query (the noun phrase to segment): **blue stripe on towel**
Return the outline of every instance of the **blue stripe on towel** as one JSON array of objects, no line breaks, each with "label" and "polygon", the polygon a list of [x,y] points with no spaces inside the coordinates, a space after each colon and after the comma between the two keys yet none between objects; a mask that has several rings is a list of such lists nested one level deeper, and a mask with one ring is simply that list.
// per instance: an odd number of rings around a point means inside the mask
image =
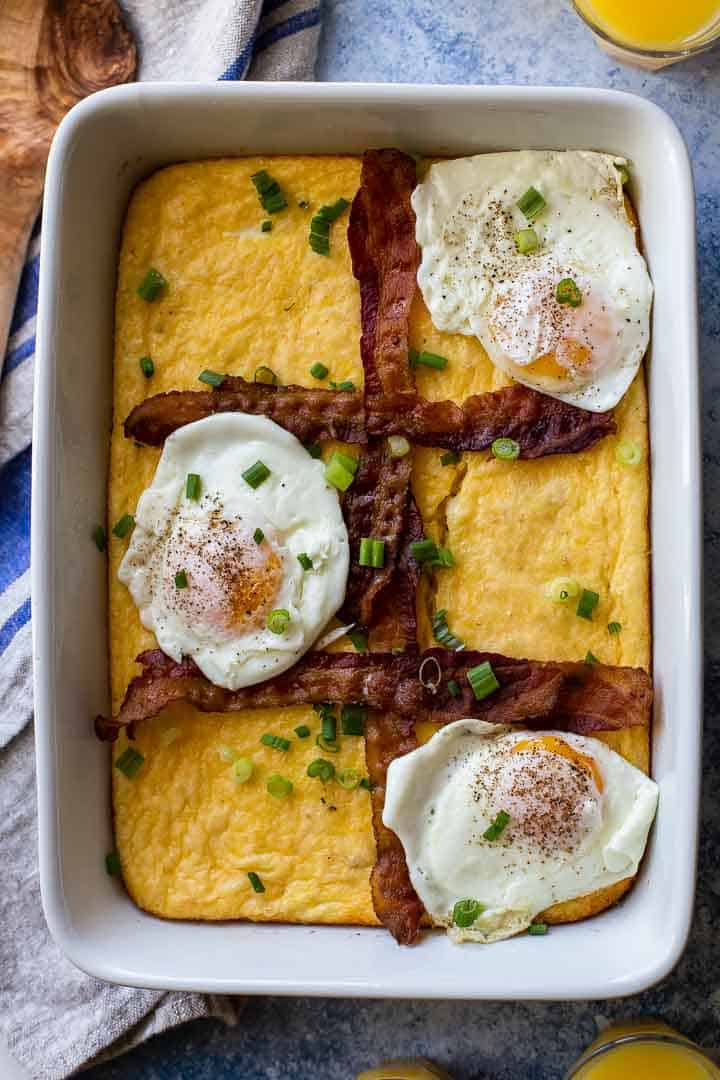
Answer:
[{"label": "blue stripe on towel", "polygon": [[28,339],[16,348],[7,354],[3,371],[3,377],[13,370],[24,360],[34,353],[35,349],[35,335],[31,335]]},{"label": "blue stripe on towel", "polygon": [[0,629],[0,655],[4,652],[19,630],[29,622],[31,614],[31,602],[29,596],[10,617]]},{"label": "blue stripe on towel", "polygon": [[0,469],[0,485],[3,495],[0,505],[0,592],[4,592],[7,587],[28,569],[30,558],[30,512],[31,448],[29,447]]},{"label": "blue stripe on towel", "polygon": [[9,337],[15,333],[31,318],[37,314],[39,269],[39,254],[25,262],[20,281],[17,300],[9,332]]},{"label": "blue stripe on towel", "polygon": [[287,37],[320,24],[321,15],[320,8],[315,7],[292,16],[285,21],[271,28],[258,36],[255,45],[255,53],[260,52]]},{"label": "blue stripe on towel", "polygon": [[236,59],[219,77],[219,81],[233,81],[242,79],[246,72],[252,59],[256,37],[254,32],[250,39],[240,54]]}]

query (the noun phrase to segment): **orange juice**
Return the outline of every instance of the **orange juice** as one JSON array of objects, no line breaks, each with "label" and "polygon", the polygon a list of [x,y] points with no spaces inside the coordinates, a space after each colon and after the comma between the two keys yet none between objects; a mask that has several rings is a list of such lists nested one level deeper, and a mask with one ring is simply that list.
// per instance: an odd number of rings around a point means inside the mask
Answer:
[{"label": "orange juice", "polygon": [[599,30],[607,34],[613,41],[637,48],[655,51],[674,51],[690,46],[708,34],[720,17],[720,0],[575,0],[577,7]]},{"label": "orange juice", "polygon": [[661,1022],[641,1020],[632,1024],[612,1026],[602,1033],[591,1046],[571,1074],[571,1080],[720,1080],[720,1072],[695,1045]]}]

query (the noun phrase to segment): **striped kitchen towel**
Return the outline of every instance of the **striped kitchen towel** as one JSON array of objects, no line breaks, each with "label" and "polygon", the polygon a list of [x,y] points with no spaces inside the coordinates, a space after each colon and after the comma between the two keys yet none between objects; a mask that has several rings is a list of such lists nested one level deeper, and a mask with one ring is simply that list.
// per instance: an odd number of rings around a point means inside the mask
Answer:
[{"label": "striped kitchen towel", "polygon": [[[60,1080],[93,1061],[117,1054],[169,1027],[196,1017],[215,1016],[233,1023],[238,1005],[229,998],[108,986],[81,973],[70,964],[51,940],[42,914],[37,873],[37,850],[32,715],[29,554],[32,389],[38,285],[40,225],[32,236],[18,297],[0,384],[0,566],[0,749],[0,825],[0,863],[4,869],[0,898],[0,1038],[32,1077],[42,1080]],[[140,47],[140,79],[155,80],[312,79],[320,25],[318,0],[124,0],[123,5]]]}]

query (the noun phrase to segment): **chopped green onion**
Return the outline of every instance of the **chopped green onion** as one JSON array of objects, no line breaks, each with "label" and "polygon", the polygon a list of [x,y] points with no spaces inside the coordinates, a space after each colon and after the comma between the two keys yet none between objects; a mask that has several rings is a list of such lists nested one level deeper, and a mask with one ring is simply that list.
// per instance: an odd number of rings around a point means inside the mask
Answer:
[{"label": "chopped green onion", "polygon": [[368,648],[368,634],[364,629],[357,627],[347,631],[346,635],[358,652],[366,652]]},{"label": "chopped green onion", "polygon": [[357,472],[359,465],[359,458],[335,450],[330,460],[336,460],[348,471],[355,475]]},{"label": "chopped green onion", "polygon": [[515,237],[515,241],[518,252],[525,255],[532,253],[539,247],[539,239],[534,229],[526,228],[516,232]]},{"label": "chopped green onion", "polygon": [[261,544],[265,538],[264,533],[260,528],[256,528],[253,534],[253,538],[256,544]]},{"label": "chopped green onion", "polygon": [[437,370],[441,370],[445,369],[448,363],[448,359],[440,355],[425,350],[419,351],[412,349],[408,351],[410,368],[415,369],[419,366],[429,367]]},{"label": "chopped green onion", "polygon": [[462,697],[462,690],[458,682],[454,679],[450,679],[447,684],[447,688],[452,697],[456,699]]},{"label": "chopped green onion", "polygon": [[609,633],[612,635],[616,635],[620,633],[622,629],[622,625],[618,622],[610,622],[607,628]]},{"label": "chopped green onion", "polygon": [[293,789],[293,785],[290,781],[278,774],[275,774],[269,778],[267,785],[267,790],[269,794],[276,798],[283,798],[289,795]]},{"label": "chopped green onion", "polygon": [[312,778],[317,778],[326,783],[334,778],[335,774],[335,768],[332,763],[322,758],[317,758],[307,767],[307,775]]},{"label": "chopped green onion", "polygon": [[341,197],[332,204],[322,206],[318,212],[317,217],[332,223],[340,217],[350,204],[345,198]]},{"label": "chopped green onion", "polygon": [[321,733],[316,736],[316,745],[326,752],[334,753],[338,753],[340,749],[340,746],[335,739],[328,739]]},{"label": "chopped green onion", "polygon": [[564,278],[558,283],[555,293],[556,299],[559,304],[568,304],[572,307],[579,307],[582,302],[582,293],[580,289],[572,278]]},{"label": "chopped green onion", "polygon": [[590,621],[592,620],[592,613],[599,601],[599,594],[590,590],[583,589],[577,606],[576,615]]},{"label": "chopped green onion", "polygon": [[264,219],[261,224],[261,232],[265,233],[272,231],[272,221],[268,219]]},{"label": "chopped green onion", "polygon": [[528,934],[532,936],[545,936],[548,932],[548,924],[544,923],[532,923],[528,928]]},{"label": "chopped green onion", "polygon": [[340,491],[346,491],[352,483],[354,478],[354,473],[345,468],[338,459],[338,455],[335,452],[325,466],[325,478],[328,483]]},{"label": "chopped green onion", "polygon": [[209,369],[206,369],[198,375],[198,380],[215,388],[220,387],[224,382],[227,376],[224,374],[217,373]]},{"label": "chopped green onion", "polygon": [[476,900],[472,899],[464,899],[457,902],[454,906],[452,919],[455,926],[462,928],[466,928],[471,926],[485,909],[485,906]]},{"label": "chopped green onion", "polygon": [[329,385],[332,389],[340,391],[354,391],[355,387],[353,380],[345,380],[340,382],[336,382],[331,380]]},{"label": "chopped green onion", "polygon": [[433,614],[431,622],[434,639],[446,648],[457,651],[464,649],[464,642],[453,634],[449,629],[446,619],[446,609],[440,609]]},{"label": "chopped green onion", "polygon": [[277,376],[274,371],[265,365],[261,365],[256,370],[254,374],[254,382],[270,385],[276,385],[279,381]]},{"label": "chopped green onion", "polygon": [[107,545],[107,538],[105,530],[102,526],[97,525],[93,531],[93,539],[99,551],[104,552]]},{"label": "chopped green onion", "polygon": [[513,439],[505,437],[494,440],[491,446],[491,453],[499,460],[508,461],[518,459],[520,452],[520,444]]},{"label": "chopped green onion", "polygon": [[119,519],[113,527],[112,531],[115,536],[119,538],[124,538],[134,526],[135,522],[133,515],[126,513]]},{"label": "chopped green onion", "polygon": [[353,790],[359,786],[361,781],[361,776],[359,772],[353,768],[346,767],[337,772],[336,778],[341,787],[347,790]]},{"label": "chopped green onion", "polygon": [[285,633],[291,621],[290,615],[287,609],[275,609],[269,613],[267,621],[268,629],[273,633],[279,635]]},{"label": "chopped green onion", "polygon": [[155,268],[150,268],[140,284],[137,291],[141,298],[148,302],[152,302],[156,300],[167,286],[167,282],[164,276]]},{"label": "chopped green onion", "polygon": [[616,448],[616,458],[619,463],[623,465],[632,466],[639,464],[642,459],[642,451],[640,447],[636,442],[630,441],[625,441],[618,444]]},{"label": "chopped green onion", "polygon": [[418,562],[425,562],[433,560],[437,557],[438,547],[431,539],[426,538],[421,541],[411,543],[410,548],[412,557]]},{"label": "chopped green onion", "polygon": [[247,782],[251,777],[254,769],[253,762],[248,758],[244,757],[240,757],[233,763],[233,770],[235,783],[239,785]]},{"label": "chopped green onion", "polygon": [[377,569],[384,567],[385,555],[385,541],[373,538],[361,538],[358,560],[360,566],[376,568]]},{"label": "chopped green onion", "polygon": [[257,873],[250,871],[247,875],[253,889],[254,893],[264,893],[265,889],[264,885]]},{"label": "chopped green onion", "polygon": [[498,690],[500,685],[497,679],[490,663],[486,661],[468,670],[467,677],[477,701],[482,701],[497,690]]},{"label": "chopped green onion", "polygon": [[510,815],[504,811],[499,811],[490,825],[483,833],[483,838],[489,841],[494,841],[498,839],[506,827],[510,820]]},{"label": "chopped green onion", "polygon": [[310,729],[307,725],[303,724],[298,726],[293,730],[298,738],[305,738],[309,737],[311,733]]},{"label": "chopped green onion", "polygon": [[436,559],[431,563],[434,566],[449,568],[453,567],[455,563],[454,557],[452,553],[448,548],[438,546]]},{"label": "chopped green onion", "polygon": [[344,198],[340,198],[333,204],[324,206],[311,218],[309,237],[309,244],[314,252],[324,255],[329,255],[330,245],[329,246],[330,226],[345,210],[349,206],[349,202]]},{"label": "chopped green onion", "polygon": [[622,163],[615,163],[615,168],[618,172],[621,183],[623,187],[630,181],[630,174],[626,164]]},{"label": "chopped green onion", "polygon": [[297,557],[299,563],[304,571],[309,571],[313,569],[313,562],[311,558],[305,553],[300,553]]},{"label": "chopped green onion", "polygon": [[264,210],[268,213],[273,214],[287,207],[287,201],[277,181],[263,169],[254,174],[250,178],[257,191],[259,199]]},{"label": "chopped green onion", "polygon": [[375,786],[366,776],[360,780],[359,786],[365,790],[372,791]]},{"label": "chopped green onion", "polygon": [[261,461],[257,461],[250,467],[241,474],[243,478],[253,489],[257,489],[271,474],[271,470]]},{"label": "chopped green onion", "polygon": [[447,451],[441,455],[440,460],[441,464],[443,467],[456,464],[462,459],[460,453],[453,451]]},{"label": "chopped green onion", "polygon": [[323,739],[330,742],[335,742],[337,738],[337,719],[331,711],[327,710],[323,710],[321,717],[321,734]]},{"label": "chopped green onion", "polygon": [[137,773],[143,764],[145,759],[141,753],[132,747],[127,747],[119,757],[115,760],[115,767],[124,774],[127,778],[132,779]]},{"label": "chopped green onion", "polygon": [[388,438],[388,446],[391,457],[396,458],[401,458],[405,456],[409,453],[411,447],[409,441],[403,436],[394,435]]},{"label": "chopped green onion", "polygon": [[538,190],[531,185],[517,202],[517,205],[528,221],[534,221],[547,206],[545,199]]},{"label": "chopped green onion", "polygon": [[589,650],[588,651],[583,662],[587,665],[593,666],[594,665],[598,665],[600,662],[596,656]]},{"label": "chopped green onion", "polygon": [[177,589],[183,589],[187,588],[188,584],[188,580],[187,575],[185,570],[181,570],[175,574],[174,581]]},{"label": "chopped green onion", "polygon": [[580,590],[579,584],[573,579],[566,577],[559,577],[545,585],[545,596],[549,599],[556,603],[564,603],[577,596]]},{"label": "chopped green onion", "polygon": [[323,364],[319,362],[315,362],[310,369],[310,375],[316,379],[320,380],[324,380],[329,373],[329,369]]},{"label": "chopped green onion", "polygon": [[106,854],[105,859],[105,866],[107,874],[111,876],[117,875],[121,870],[121,864],[119,855],[115,850]]},{"label": "chopped green onion", "polygon": [[147,378],[151,378],[155,371],[153,360],[148,356],[144,356],[139,361],[139,365],[143,375]]},{"label": "chopped green onion", "polygon": [[196,501],[200,498],[201,482],[199,474],[189,473],[186,479],[186,497],[191,500]]},{"label": "chopped green onion", "polygon": [[286,738],[269,733],[266,733],[261,736],[260,741],[262,744],[271,748],[284,752],[288,751],[290,748],[290,741]]},{"label": "chopped green onion", "polygon": [[341,726],[342,734],[350,736],[359,736],[363,735],[364,729],[364,725],[367,715],[367,707],[361,704],[350,703],[342,706],[341,713]]},{"label": "chopped green onion", "polygon": [[307,443],[303,445],[309,454],[312,458],[317,459],[321,457],[321,447],[319,443]]}]

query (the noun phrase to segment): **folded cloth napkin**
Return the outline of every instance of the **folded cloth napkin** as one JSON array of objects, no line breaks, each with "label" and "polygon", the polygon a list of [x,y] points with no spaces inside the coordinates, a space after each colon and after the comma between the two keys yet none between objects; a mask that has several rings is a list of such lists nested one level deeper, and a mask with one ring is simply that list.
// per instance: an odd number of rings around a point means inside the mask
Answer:
[{"label": "folded cloth napkin", "polygon": [[[29,571],[29,515],[33,361],[37,302],[39,227],[32,238],[18,296],[0,387],[0,473],[4,498],[0,502],[0,749],[0,836],[0,863],[4,871],[0,899],[0,1037],[35,1079],[58,1080],[94,1061],[117,1054],[167,1028],[193,1018],[215,1016],[234,1023],[237,1005],[230,998],[114,987],[84,975],[66,960],[49,936],[41,909],[37,869],[34,758],[31,723],[32,707]],[[124,0],[123,6],[140,48],[140,79],[161,80],[312,79],[320,25],[319,0],[151,0]]]}]

